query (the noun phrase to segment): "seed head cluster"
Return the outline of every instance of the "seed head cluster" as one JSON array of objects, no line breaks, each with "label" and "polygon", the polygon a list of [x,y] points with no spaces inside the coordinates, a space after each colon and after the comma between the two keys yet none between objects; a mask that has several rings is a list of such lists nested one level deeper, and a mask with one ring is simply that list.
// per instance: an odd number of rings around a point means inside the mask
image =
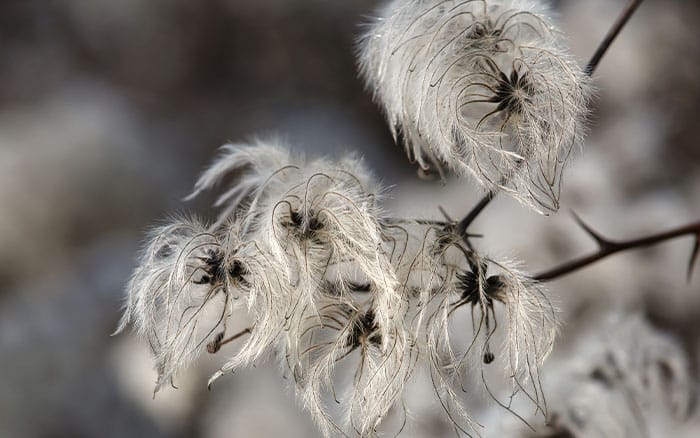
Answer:
[{"label": "seed head cluster", "polygon": [[[487,367],[503,367],[512,385],[512,392],[526,394],[538,407],[543,406],[537,373],[552,344],[555,326],[552,307],[541,290],[510,263],[485,257],[454,233],[454,223],[420,222],[391,218],[381,207],[383,190],[357,157],[347,156],[337,161],[297,157],[277,142],[227,145],[197,182],[193,196],[212,188],[223,192],[214,203],[221,213],[211,226],[196,218],[176,217],[152,231],[128,288],[128,298],[119,331],[131,322],[152,347],[158,374],[156,389],[170,382],[203,351],[215,353],[233,338],[237,347],[220,352],[231,355],[211,378],[209,384],[224,374],[274,357],[294,384],[295,392],[325,436],[345,434],[374,435],[392,408],[400,408],[405,387],[417,368],[429,369],[437,397],[457,426],[465,430],[475,426],[464,405],[466,400],[461,388],[475,369],[480,376]],[[253,322],[245,334],[232,337],[231,328],[244,318]],[[345,407],[342,419],[331,412],[338,402]],[[230,187],[218,187],[223,180],[232,181]],[[461,321],[471,321],[465,333]]]},{"label": "seed head cluster", "polygon": [[[195,217],[177,216],[151,231],[128,287],[127,305],[118,331],[131,323],[152,348],[157,371],[156,392],[205,351],[228,356],[208,384],[227,373],[268,360],[276,361],[324,436],[377,436],[386,417],[410,418],[403,397],[409,383],[420,371],[430,378],[437,402],[456,429],[477,436],[481,427],[468,408],[469,397],[486,396],[508,412],[518,399],[534,405],[536,413],[547,416],[539,372],[553,345],[557,325],[554,308],[543,289],[510,260],[491,257],[478,249],[459,222],[399,219],[382,208],[384,190],[356,156],[308,159],[277,141],[258,141],[248,144],[228,144],[199,178],[188,200],[210,190],[219,193],[213,206],[219,213],[211,224]],[[471,177],[492,194],[502,191],[540,212],[558,210],[562,171],[574,147],[581,141],[590,89],[587,78],[568,51],[543,2],[531,0],[389,0],[369,27],[359,43],[359,65],[364,79],[385,112],[395,139],[401,137],[409,155],[424,170],[451,170]]]},{"label": "seed head cluster", "polygon": [[[600,320],[595,328],[579,335],[578,341],[558,368],[552,369],[548,391],[551,403],[549,430],[538,436],[684,436],[692,436],[696,432],[682,432],[684,423],[692,417],[695,387],[693,374],[689,359],[676,338],[651,324],[646,317],[638,314],[624,315],[614,312]],[[522,435],[513,431],[512,435]]]},{"label": "seed head cluster", "polygon": [[395,139],[402,137],[408,156],[423,168],[443,173],[443,167],[472,178],[487,190],[507,192],[524,204],[542,212],[558,210],[562,170],[573,149],[582,139],[590,89],[586,76],[562,42],[562,36],[553,24],[545,2],[526,0],[395,0],[388,2],[369,26],[359,45],[359,66],[368,86],[385,113]]}]

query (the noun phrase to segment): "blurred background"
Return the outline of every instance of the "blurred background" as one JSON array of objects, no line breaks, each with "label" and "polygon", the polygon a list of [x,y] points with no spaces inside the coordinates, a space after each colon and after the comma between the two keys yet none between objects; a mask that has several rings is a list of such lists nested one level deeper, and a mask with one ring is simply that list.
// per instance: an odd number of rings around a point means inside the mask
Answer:
[{"label": "blurred background", "polygon": [[[205,382],[222,358],[208,357],[178,380],[179,390],[165,389],[152,399],[155,376],[147,346],[128,333],[112,337],[135,256],[147,227],[172,212],[185,210],[210,215],[205,202],[182,203],[181,199],[222,143],[276,134],[310,155],[358,150],[377,175],[391,188],[388,208],[405,217],[439,217],[438,205],[456,217],[466,212],[480,196],[466,181],[422,182],[400,147],[393,143],[382,116],[356,74],[353,45],[363,22],[376,9],[378,1],[264,0],[63,0],[7,0],[0,2],[0,437],[158,437],[317,436],[317,432],[272,364],[222,378],[210,393]],[[572,209],[606,236],[628,238],[700,219],[700,149],[698,127],[700,95],[700,3],[680,0],[646,0],[596,72],[597,92],[588,139],[567,172],[560,214],[541,218],[507,199],[499,199],[474,222],[473,231],[486,235],[480,244],[491,253],[518,257],[534,272],[596,248],[568,214]],[[700,337],[700,267],[689,284],[684,276],[693,239],[685,238],[648,249],[622,254],[548,285],[561,309],[562,332],[544,376],[564,374],[580,343],[603,334],[582,335],[610,319],[638,318],[670,343],[688,377],[680,386],[689,400],[685,416],[654,410],[660,419],[651,436],[682,430],[694,437]],[[622,0],[555,1],[560,24],[583,65],[624,5]],[[435,403],[424,402],[414,414],[407,436],[453,435]],[[554,380],[545,383],[555,400],[573,389]],[[476,403],[484,424],[499,423],[502,416]]]}]

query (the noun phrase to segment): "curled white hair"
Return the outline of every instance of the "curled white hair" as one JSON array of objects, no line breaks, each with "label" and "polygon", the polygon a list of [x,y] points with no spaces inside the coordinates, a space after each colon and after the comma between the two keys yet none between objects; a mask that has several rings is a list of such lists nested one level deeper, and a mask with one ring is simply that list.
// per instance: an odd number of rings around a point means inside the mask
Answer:
[{"label": "curled white hair", "polygon": [[203,175],[198,184],[199,190],[209,187],[232,171],[242,169],[238,180],[226,193],[245,194],[246,201],[241,203],[242,198],[223,194],[216,203],[224,209],[224,216],[235,209],[242,217],[242,233],[247,240],[256,241],[264,252],[268,252],[287,277],[289,289],[293,297],[289,312],[294,312],[296,308],[314,304],[314,296],[322,282],[328,279],[344,282],[353,281],[369,284],[377,305],[377,316],[381,321],[382,330],[387,330],[403,301],[396,290],[397,281],[387,256],[383,251],[383,236],[380,224],[381,210],[377,202],[382,190],[358,158],[349,155],[338,161],[324,159],[306,160],[302,157],[294,157],[278,144],[260,142],[255,145],[227,145],[225,152]]},{"label": "curled white hair", "polygon": [[[468,373],[476,371],[476,377],[482,381],[484,391],[500,406],[518,416],[511,408],[511,402],[499,400],[489,384],[488,373],[492,363],[504,369],[506,378],[510,383],[512,396],[518,395],[526,399],[546,416],[546,404],[540,381],[540,371],[544,361],[553,347],[557,326],[554,307],[541,288],[535,284],[512,262],[492,260],[460,246],[455,242],[440,243],[435,254],[443,265],[450,266],[448,253],[457,246],[467,264],[457,265],[445,271],[444,287],[423,295],[422,310],[425,314],[424,343],[434,387],[443,407],[454,424],[467,433],[475,430],[476,423],[464,407],[461,396]],[[466,325],[471,325],[471,338],[465,343],[453,337],[456,326],[462,335]]]},{"label": "curled white hair", "polygon": [[188,195],[185,200],[193,199],[205,191],[214,189],[224,178],[232,174],[236,176],[231,185],[215,200],[214,207],[221,209],[215,226],[221,225],[232,216],[238,207],[245,201],[268,188],[268,184],[274,175],[290,169],[297,169],[301,158],[293,156],[280,140],[264,140],[258,139],[250,143],[234,143],[223,145],[220,149],[220,154],[201,175],[195,184],[193,192]]},{"label": "curled white hair", "polygon": [[[372,299],[357,300],[351,296],[350,291],[341,291],[342,285],[328,283],[324,294],[318,300],[318,308],[303,315],[299,324],[289,331],[287,353],[288,365],[294,365],[289,359],[289,355],[297,355],[296,366],[292,369],[300,400],[319,426],[324,436],[333,436],[354,430],[361,436],[374,436],[381,421],[400,398],[405,384],[412,373],[417,358],[408,334],[395,324],[389,332],[380,329]],[[352,382],[346,392],[335,389],[336,367],[343,362],[350,362],[349,367],[353,371]],[[330,398],[338,403],[344,402],[348,404],[342,423],[338,423],[329,412],[326,401]]]},{"label": "curled white hair", "polygon": [[582,139],[588,92],[587,77],[564,46],[543,2],[524,0],[393,0],[386,4],[360,42],[360,69],[369,87],[384,110],[395,138],[401,135],[410,158],[415,159],[422,168],[441,168],[445,166],[463,175],[472,175],[486,190],[505,190],[523,203],[537,210],[557,210],[563,167],[572,150]]},{"label": "curled white hair", "polygon": [[[258,242],[244,239],[241,233],[241,224],[237,221],[230,221],[225,228],[226,232],[223,244],[226,254],[225,259],[227,286],[232,290],[237,290],[242,297],[252,323],[248,329],[235,335],[237,337],[247,331],[249,335],[240,348],[209,380],[209,385],[225,373],[250,365],[266,354],[272,352],[278,344],[283,332],[287,328],[292,295],[285,277],[281,270],[281,266]],[[220,339],[225,342],[222,331]],[[216,343],[214,348],[218,349]]]},{"label": "curled white hair", "polygon": [[138,266],[129,282],[126,308],[116,332],[122,331],[128,323],[133,322],[139,335],[147,339],[154,355],[158,374],[155,392],[165,383],[171,382],[177,371],[191,363],[210,341],[214,340],[218,332],[225,330],[227,320],[231,313],[233,302],[228,290],[224,285],[221,263],[224,256],[222,245],[217,236],[207,231],[205,225],[197,220],[179,218],[166,225],[155,229],[150,235]]}]

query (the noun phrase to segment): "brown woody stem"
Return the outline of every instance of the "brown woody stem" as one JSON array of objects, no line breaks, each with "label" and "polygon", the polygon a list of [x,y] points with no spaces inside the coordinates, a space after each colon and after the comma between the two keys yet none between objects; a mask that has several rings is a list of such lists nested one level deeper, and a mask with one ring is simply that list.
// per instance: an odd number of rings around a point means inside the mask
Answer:
[{"label": "brown woody stem", "polygon": [[213,354],[219,351],[222,346],[228,343],[232,342],[246,334],[251,333],[252,327],[249,327],[233,335],[226,339],[223,339],[223,332],[213,341],[207,344],[207,349],[208,353]]},{"label": "brown woody stem", "polygon": [[587,75],[591,76],[596,69],[600,61],[607,51],[622,29],[642,2],[642,0],[630,0],[612,27],[608,32],[603,40],[599,45],[586,67],[584,71]]},{"label": "brown woody stem", "polygon": [[695,235],[695,243],[691,255],[688,267],[688,279],[690,279],[693,266],[697,258],[700,247],[700,221],[695,222],[666,231],[635,239],[619,241],[610,240],[603,237],[585,224],[581,220],[577,218],[578,222],[597,243],[599,247],[597,251],[588,255],[575,259],[553,268],[539,273],[531,277],[538,281],[546,281],[555,279],[576,271],[614,254],[626,250],[645,247],[653,245],[682,236]]},{"label": "brown woody stem", "polygon": [[466,236],[467,229],[471,224],[486,207],[496,195],[496,192],[490,191],[483,197],[457,225],[456,230],[457,234],[461,236]]}]

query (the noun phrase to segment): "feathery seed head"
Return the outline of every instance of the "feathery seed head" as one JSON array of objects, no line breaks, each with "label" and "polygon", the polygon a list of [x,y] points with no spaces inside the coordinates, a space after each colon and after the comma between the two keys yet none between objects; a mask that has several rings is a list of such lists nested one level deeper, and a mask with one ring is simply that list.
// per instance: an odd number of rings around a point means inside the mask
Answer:
[{"label": "feathery seed head", "polygon": [[560,34],[553,25],[542,2],[514,0],[395,0],[388,3],[360,42],[360,69],[369,87],[384,110],[395,137],[401,134],[409,156],[425,168],[433,167],[439,171],[445,166],[463,175],[470,175],[486,189],[506,191],[525,204],[537,210],[557,210],[562,170],[571,150],[582,139],[588,92],[587,78],[562,43]]},{"label": "feathery seed head", "polygon": [[[260,142],[256,145],[226,145],[224,154],[199,178],[194,194],[210,188],[233,172],[234,182],[214,204],[222,210],[217,223],[209,227],[197,220],[178,219],[154,232],[129,285],[129,298],[120,330],[133,319],[140,334],[150,341],[159,373],[157,389],[205,350],[216,354],[222,346],[245,335],[229,358],[209,380],[210,384],[224,374],[252,364],[275,351],[293,378],[298,397],[326,436],[354,431],[363,436],[375,435],[380,422],[396,404],[419,359],[427,361],[438,397],[453,422],[466,430],[474,425],[462,404],[459,391],[470,363],[480,369],[494,362],[502,365],[515,393],[524,394],[539,407],[543,404],[538,369],[551,347],[555,325],[552,308],[543,292],[512,265],[481,256],[457,234],[452,223],[409,221],[385,218],[379,205],[381,189],[359,160],[350,156],[338,161],[294,157],[279,145]],[[531,97],[528,76],[514,73],[498,76],[497,96],[503,111],[520,112]],[[452,337],[455,319],[469,318],[472,328],[472,340],[465,346]],[[253,324],[241,333],[226,336],[234,311],[246,313]],[[336,391],[335,386],[348,366],[355,372],[347,391]],[[349,404],[342,422],[331,414],[332,398]],[[477,34],[499,37],[486,24]],[[486,391],[490,393],[486,377],[482,377]],[[501,339],[503,348],[492,348]]]},{"label": "feathery seed head", "polygon": [[[325,293],[318,298],[316,310],[306,312],[299,325],[293,325],[288,334],[286,359],[294,377],[298,394],[305,407],[319,425],[324,436],[343,434],[352,429],[362,436],[371,436],[380,422],[399,398],[415,363],[415,356],[407,334],[395,325],[389,332],[389,336],[385,338],[377,320],[373,300],[359,300],[351,296],[350,290],[338,291],[344,285],[327,283],[325,290],[333,293]],[[348,365],[354,372],[351,385],[343,392],[336,390],[334,382],[340,377],[335,367],[341,364]],[[342,423],[333,418],[329,412],[328,403],[331,397],[338,403],[348,403],[349,407]]]},{"label": "feathery seed head", "polygon": [[172,380],[177,371],[191,363],[225,325],[230,313],[231,297],[224,284],[223,252],[221,243],[217,236],[206,231],[205,225],[194,219],[175,219],[172,223],[156,229],[150,235],[148,244],[142,253],[141,260],[128,286],[128,299],[126,309],[117,331],[123,330],[128,323],[133,321],[139,334],[148,340],[155,358],[158,374],[156,391],[165,383]]},{"label": "feathery seed head", "polygon": [[[465,431],[474,430],[475,424],[464,407],[460,396],[466,372],[477,370],[485,391],[500,404],[508,405],[494,397],[489,386],[485,367],[495,362],[504,368],[506,376],[511,381],[513,394],[520,394],[528,399],[540,410],[546,410],[538,373],[545,358],[551,350],[556,332],[556,322],[553,307],[541,289],[533,283],[512,263],[483,257],[473,251],[462,248],[463,262],[450,272],[446,271],[445,287],[423,295],[421,306],[425,322],[424,335],[431,373],[436,393],[448,415],[457,426]],[[463,345],[454,335],[456,330],[463,334],[465,322],[472,327],[472,339]],[[488,270],[498,270],[490,275]],[[502,348],[494,348],[499,342]]]}]

